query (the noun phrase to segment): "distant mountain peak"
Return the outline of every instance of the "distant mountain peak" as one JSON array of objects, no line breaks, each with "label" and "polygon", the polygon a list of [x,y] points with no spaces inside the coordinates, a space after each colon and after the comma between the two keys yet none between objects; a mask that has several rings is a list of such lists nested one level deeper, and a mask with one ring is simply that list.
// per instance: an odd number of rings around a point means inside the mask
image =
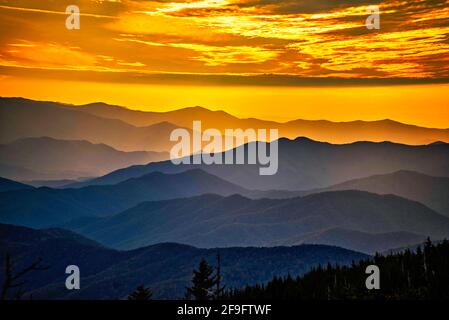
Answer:
[{"label": "distant mountain peak", "polygon": [[[305,136],[299,136],[293,140],[295,142],[297,142],[306,144],[331,144],[326,142],[320,141],[318,141]],[[292,141],[290,139],[288,140],[291,141]]]},{"label": "distant mountain peak", "polygon": [[234,194],[233,194],[224,198],[229,201],[239,201],[246,200],[250,201],[252,200],[246,197],[241,195],[241,194],[236,193]]},{"label": "distant mountain peak", "polygon": [[300,136],[296,138],[295,137],[294,141],[312,142],[318,142],[310,138],[304,136]]},{"label": "distant mountain peak", "polygon": [[[187,107],[174,110],[166,112],[167,113],[193,113],[198,114],[215,116],[217,115],[226,117],[234,119],[238,119],[238,118],[231,114],[223,110],[212,110],[202,106],[193,106],[191,107]],[[160,112],[163,113],[165,112]],[[200,120],[202,119],[197,119]]]},{"label": "distant mountain peak", "polygon": [[90,103],[82,105],[78,105],[77,107],[84,108],[97,108],[112,109],[116,109],[120,110],[121,109],[129,111],[134,111],[139,112],[139,110],[136,110],[126,107],[127,106],[115,105],[103,102],[93,102],[91,103]]},{"label": "distant mountain peak", "polygon": [[428,144],[429,145],[446,145],[449,144],[443,141],[436,141]]},{"label": "distant mountain peak", "polygon": [[182,108],[182,109],[187,110],[197,110],[212,111],[204,107],[200,106],[196,105],[198,106],[194,106]]}]

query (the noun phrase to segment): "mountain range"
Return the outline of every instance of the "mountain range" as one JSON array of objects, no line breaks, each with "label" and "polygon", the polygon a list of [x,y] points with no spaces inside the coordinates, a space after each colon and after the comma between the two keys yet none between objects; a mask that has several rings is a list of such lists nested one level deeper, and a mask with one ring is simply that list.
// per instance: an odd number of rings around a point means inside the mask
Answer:
[{"label": "mountain range", "polygon": [[[62,140],[46,137],[40,137],[38,138],[23,138],[7,144],[0,145],[0,163],[6,166],[0,168],[0,175],[4,177],[20,181],[52,179],[76,179],[86,177],[93,177],[105,174],[117,169],[137,164],[146,164],[150,162],[163,160],[169,158],[168,153],[150,152],[145,151],[135,152],[125,152],[116,150],[104,144],[93,144],[86,141],[66,140]],[[7,170],[7,168],[17,168],[14,170]]]},{"label": "mountain range", "polygon": [[[116,215],[93,220],[71,227],[75,231],[111,247],[123,249],[129,249],[162,242],[176,242],[205,247],[254,246],[292,245],[305,242],[302,237],[309,237],[333,228],[346,229],[366,233],[365,237],[376,235],[381,240],[382,244],[372,243],[372,248],[384,249],[385,237],[377,234],[395,233],[397,238],[392,237],[390,243],[394,247],[399,247],[398,243],[409,243],[429,236],[436,240],[449,236],[449,219],[419,203],[391,195],[378,195],[360,191],[337,191],[313,194],[308,196],[288,199],[264,199],[252,200],[239,195],[225,197],[217,195],[204,195],[195,197],[162,201],[145,202]],[[359,244],[355,241],[351,246],[354,250]],[[354,238],[346,237],[347,244]]]},{"label": "mountain range", "polygon": [[339,144],[344,144],[359,141],[369,141],[378,142],[387,141],[415,145],[429,144],[438,141],[449,142],[449,129],[428,128],[405,124],[390,120],[367,121],[334,122],[323,120],[309,120],[299,119],[282,123],[251,118],[242,120],[223,111],[213,111],[200,107],[185,108],[167,112],[149,112],[132,110],[122,107],[99,103],[77,106],[53,102],[36,101],[20,98],[0,98],[0,143],[8,143],[21,138],[46,136],[67,140],[86,140],[93,143],[103,143],[121,151],[169,151],[173,145],[169,138],[171,131],[176,128],[187,128],[191,132],[193,121],[201,119],[202,129],[213,128],[218,129],[224,134],[224,129],[278,129],[280,137],[293,139],[299,136],[305,136],[315,140]]},{"label": "mountain range", "polygon": [[224,195],[230,195],[236,193],[246,193],[245,189],[206,173],[200,170],[192,170],[177,174],[164,174],[156,171],[138,178],[133,178],[115,185],[93,186],[76,189],[56,189],[44,187],[28,190],[20,190],[0,193],[0,222],[16,224],[34,227],[46,227],[60,224],[77,218],[113,215],[136,205],[144,201],[170,199],[193,196],[208,193],[214,193]]},{"label": "mountain range", "polygon": [[275,199],[279,199],[290,198],[328,191],[357,190],[380,194],[392,194],[415,201],[419,202],[446,216],[449,216],[449,177],[436,177],[412,171],[404,170],[401,170],[391,173],[376,175],[346,181],[342,183],[323,188],[301,191],[276,190],[256,191],[250,191],[244,194],[252,198],[261,198],[263,197]]},{"label": "mountain range", "polygon": [[[378,174],[391,173],[400,170],[414,171],[429,175],[449,177],[449,144],[435,144],[419,146],[411,146],[386,142],[381,143],[367,142],[358,142],[350,144],[338,145],[315,141],[305,138],[298,138],[294,140],[283,138],[278,140],[278,172],[274,175],[259,175],[260,164],[248,164],[230,165],[224,164],[200,165],[186,164],[175,165],[170,161],[165,161],[133,166],[117,170],[101,177],[70,185],[72,187],[78,187],[90,185],[113,184],[135,177],[156,171],[168,173],[176,173],[191,169],[198,168],[238,185],[251,190],[307,190],[326,187],[351,180]],[[226,153],[236,153],[235,149],[218,154],[224,159]],[[247,156],[248,143],[244,147]]]},{"label": "mountain range", "polygon": [[137,127],[120,120],[102,118],[86,113],[59,103],[34,101],[20,98],[0,98],[0,143],[5,144],[22,138],[41,137],[50,137],[61,140],[84,140],[96,144],[105,144],[121,151],[153,151],[164,152],[169,151],[173,143],[169,141],[170,133],[179,126],[169,123],[163,122],[144,127]]},{"label": "mountain range", "polygon": [[[182,242],[197,246],[292,245],[307,243],[332,244],[362,252],[371,253],[415,244],[430,236],[435,239],[447,237],[449,232],[440,230],[440,223],[446,223],[438,213],[446,214],[443,209],[447,207],[446,186],[443,179],[405,171],[362,179],[363,184],[357,184],[358,180],[324,189],[294,192],[290,191],[261,191],[245,189],[197,169],[175,174],[166,174],[155,172],[113,185],[93,186],[76,189],[26,188],[19,184],[18,190],[0,193],[1,214],[0,221],[34,227],[62,226],[79,232],[113,247],[133,248],[159,242]],[[240,216],[251,215],[255,221],[259,221],[265,211],[273,212],[273,220],[264,224],[236,223],[234,215],[234,199]],[[164,233],[164,220],[155,219],[153,214],[159,214],[159,207],[147,208],[143,202],[153,200],[152,204],[170,207],[169,213],[162,215],[170,222],[180,221],[182,229],[177,231],[176,225],[167,224],[168,233]],[[216,203],[226,203],[224,216],[217,219],[213,217],[222,211],[211,202],[211,208],[208,202],[213,195],[205,195],[199,198],[188,198],[213,192],[225,196],[234,195]],[[401,204],[393,205],[389,195],[381,196],[373,193],[350,191],[358,188],[372,190],[381,183],[385,186],[383,190],[403,197],[392,197]],[[284,214],[297,212],[300,217],[306,208],[311,215],[292,224],[286,220]],[[377,227],[371,230],[359,224],[358,219],[365,219],[362,213],[371,215],[372,223]],[[415,197],[422,190],[433,190],[430,197],[420,197],[421,203]],[[195,212],[196,208],[207,217],[191,219],[186,215]],[[326,212],[341,216],[341,222],[322,217]],[[405,228],[399,218],[410,212],[420,213],[401,218],[411,222]],[[384,224],[386,218],[382,210],[389,213],[392,224]],[[323,201],[309,202],[305,200],[320,196]],[[412,225],[423,226],[430,221],[429,229],[416,228]],[[195,223],[195,228],[189,232],[190,223]],[[176,205],[193,201],[194,205]],[[410,193],[410,186],[419,192]],[[293,210],[289,204],[296,201]],[[302,228],[291,229],[296,224]],[[119,233],[109,232],[109,227]],[[434,211],[421,204],[433,207]],[[432,222],[434,216],[441,217]],[[205,234],[209,235],[204,239],[200,238]],[[247,202],[256,206],[246,206]],[[213,221],[219,224],[214,227]]]},{"label": "mountain range", "polygon": [[[446,129],[430,129],[402,124],[389,120],[368,122],[358,121],[341,123],[301,120],[280,123],[255,119],[240,119],[222,111],[211,111],[200,107],[186,108],[168,112],[143,112],[100,103],[79,106],[14,98],[0,98],[0,163],[0,187],[0,222],[37,228],[64,227],[96,241],[95,246],[129,250],[167,242],[175,242],[203,248],[254,246],[276,247],[309,244],[335,245],[368,254],[393,248],[413,246],[429,236],[434,240],[447,238],[449,234],[449,148]],[[203,129],[212,127],[221,130],[229,128],[276,128],[280,130],[278,172],[271,176],[260,176],[260,164],[218,165],[175,165],[166,158],[173,143],[168,138],[173,129],[183,127],[191,131],[192,120],[202,120]],[[218,153],[219,157],[236,153],[236,149]],[[255,141],[243,145],[246,153]]]},{"label": "mountain range", "polygon": [[392,194],[416,201],[420,202],[440,213],[449,216],[449,177],[435,177],[411,171],[401,170],[393,173],[378,175],[352,180],[323,189],[313,190],[302,194],[302,195],[326,191],[349,190],[360,190],[380,194]]},{"label": "mountain range", "polygon": [[[76,179],[113,173],[104,177],[71,185],[77,187],[92,184],[113,184],[154,171],[176,172],[187,170],[184,166],[175,166],[169,161],[138,167],[125,168],[134,163],[143,163],[167,159],[167,154],[154,153],[148,154],[143,151],[169,151],[174,142],[169,142],[169,136],[173,129],[188,125],[192,120],[204,118],[204,127],[213,126],[220,128],[274,127],[268,123],[254,119],[239,119],[221,111],[212,111],[202,108],[190,108],[164,113],[135,111],[120,107],[101,104],[78,106],[49,102],[41,102],[18,98],[0,98],[0,143],[4,144],[0,159],[0,175],[11,179],[23,181]],[[279,141],[279,172],[274,176],[259,176],[258,165],[220,166],[196,166],[248,189],[267,190],[306,190],[325,187],[354,179],[401,170],[408,170],[436,176],[449,176],[448,144],[440,142],[427,145],[412,146],[388,142],[357,142],[341,145],[315,141],[305,138],[295,138],[300,132],[280,135],[295,137],[294,141],[283,137]],[[408,126],[418,131],[422,141],[445,141],[444,137],[425,138],[428,129]],[[334,123],[329,136],[338,136],[339,126],[345,127],[346,123]],[[105,155],[124,151],[137,151],[132,154],[108,157],[110,161],[104,161]],[[394,137],[404,137],[408,135],[398,130],[393,122],[387,122],[394,128]],[[313,127],[313,121],[303,125],[301,120],[287,123],[295,123],[301,128]],[[78,151],[82,160],[77,160],[78,156],[68,157],[73,150]],[[361,126],[367,128],[374,123],[357,122]],[[305,131],[304,135],[317,138],[316,134]],[[357,132],[357,140],[364,140],[364,135]],[[107,145],[118,150],[106,152]],[[318,126],[316,130],[320,134],[326,131]],[[341,132],[353,132],[347,128],[342,128]],[[375,129],[381,136],[385,130]],[[124,162],[123,158],[134,158]],[[383,138],[371,139],[366,140],[383,140]],[[113,171],[123,167],[123,171]],[[447,132],[438,128],[438,132]],[[387,140],[397,141],[391,137]],[[62,142],[58,140],[73,140]],[[249,121],[250,125],[243,125]]]},{"label": "mountain range", "polygon": [[[418,243],[428,236],[437,239],[447,237],[449,232],[440,230],[440,223],[445,226],[447,218],[439,216],[447,205],[446,186],[441,179],[411,172],[401,171],[380,177],[376,176],[363,179],[360,188],[374,189],[382,180],[388,193],[398,194],[404,198],[350,190],[356,189],[358,180],[327,188],[309,191],[266,191],[248,190],[200,170],[196,169],[176,174],[152,173],[113,185],[91,186],[77,189],[23,188],[0,193],[0,222],[36,227],[60,226],[75,230],[110,246],[121,248],[131,248],[161,242],[175,242],[188,243],[196,246],[291,245],[306,243],[333,244],[358,251],[370,253]],[[251,215],[255,221],[259,221],[265,212],[278,212],[274,220],[263,224],[239,223],[235,214],[240,217]],[[414,196],[422,194],[409,192],[412,181],[415,190],[424,189],[433,190],[432,197],[420,197],[420,204]],[[370,230],[363,223],[366,214],[371,214],[370,220],[377,228]],[[162,226],[166,223],[153,217],[170,208],[162,217],[168,219],[166,232]],[[285,215],[298,213],[298,221],[291,225]],[[231,197],[217,201],[217,207],[210,199],[219,195]],[[189,219],[189,214],[196,215],[196,208],[200,211],[202,218]],[[326,214],[339,214],[342,221]],[[404,226],[400,219],[404,219],[412,224]],[[315,197],[322,197],[320,201],[307,201]],[[409,210],[415,214],[401,218]],[[431,223],[428,229],[422,228],[426,223]],[[181,223],[181,229],[177,230],[177,222]],[[192,222],[196,228],[189,229]],[[218,195],[204,195],[211,192]],[[184,206],[178,203],[193,204]],[[291,210],[291,203],[296,203]],[[404,178],[394,178],[398,175]]]},{"label": "mountain range", "polygon": [[304,235],[299,235],[287,240],[281,240],[272,244],[276,246],[289,245],[313,244],[332,245],[370,254],[381,253],[389,251],[392,248],[402,248],[424,243],[427,237],[423,235],[419,235],[414,233],[401,231],[381,233],[370,233],[336,227],[334,228],[326,229]]},{"label": "mountain range", "polygon": [[162,122],[168,122],[182,127],[191,128],[193,120],[201,120],[203,128],[215,128],[223,132],[226,128],[257,129],[278,129],[280,137],[285,137],[293,139],[299,136],[306,136],[315,140],[341,144],[349,143],[357,141],[370,141],[377,142],[388,141],[406,144],[412,144],[416,145],[427,144],[437,141],[449,142],[449,130],[428,128],[405,124],[390,120],[335,122],[323,120],[310,120],[298,119],[283,123],[252,118],[241,119],[222,111],[212,111],[198,106],[165,112],[149,112],[133,110],[118,106],[113,106],[103,103],[92,103],[85,105],[73,107],[90,114],[105,118],[120,120],[136,126],[147,126]]},{"label": "mountain range", "polygon": [[[327,263],[345,265],[369,257],[364,254],[332,246],[314,245],[307,245],[288,247],[258,248],[251,247],[243,248],[198,249],[190,246],[172,243],[159,244],[130,251],[119,251],[110,249],[72,232],[61,229],[36,230],[17,226],[0,224],[0,283],[3,283],[5,253],[9,253],[14,264],[14,270],[20,270],[38,258],[42,258],[42,265],[48,267],[48,270],[36,271],[27,275],[22,288],[26,298],[30,296],[34,299],[124,299],[140,285],[150,286],[156,299],[172,299],[184,297],[185,287],[190,284],[192,273],[202,257],[215,266],[217,253],[220,253],[223,279],[223,284],[228,288],[238,288],[248,284],[263,283],[269,281],[274,276],[298,275],[303,274],[319,264],[323,265]],[[65,268],[72,263],[80,268],[81,278],[81,289],[69,291],[65,287]]]}]

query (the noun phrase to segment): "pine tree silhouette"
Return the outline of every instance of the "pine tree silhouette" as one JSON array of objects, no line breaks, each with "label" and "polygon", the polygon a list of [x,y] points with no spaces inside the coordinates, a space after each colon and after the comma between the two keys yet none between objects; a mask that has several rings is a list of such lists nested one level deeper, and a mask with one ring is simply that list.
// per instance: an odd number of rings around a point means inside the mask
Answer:
[{"label": "pine tree silhouette", "polygon": [[[230,299],[254,300],[263,299],[283,299],[306,300],[316,299],[323,300],[339,300],[346,299],[371,300],[375,299],[392,300],[416,300],[420,299],[437,300],[449,300],[449,241],[443,240],[435,245],[428,238],[423,246],[415,249],[408,249],[386,255],[377,254],[372,258],[353,263],[349,266],[334,266],[330,264],[325,267],[318,265],[307,273],[294,279],[289,276],[283,278],[275,277],[265,285],[254,285],[225,292],[223,299]],[[381,286],[379,290],[368,290],[365,285],[366,276],[365,272],[367,265],[376,264],[381,272]]]},{"label": "pine tree silhouette", "polygon": [[152,297],[152,292],[150,288],[145,287],[142,285],[141,285],[137,287],[135,291],[128,296],[128,300],[139,300],[143,301],[150,300]]},{"label": "pine tree silhouette", "polygon": [[216,256],[217,262],[216,271],[215,282],[214,299],[216,300],[220,300],[223,295],[225,291],[225,286],[222,286],[221,284],[222,280],[221,267],[221,257],[219,253],[217,253],[217,258]]},{"label": "pine tree silhouette", "polygon": [[213,292],[212,288],[216,285],[216,277],[214,274],[214,268],[208,264],[204,258],[202,258],[199,264],[198,270],[194,270],[193,275],[192,282],[192,286],[187,289],[186,297],[191,297],[196,300],[208,300],[213,298]]}]

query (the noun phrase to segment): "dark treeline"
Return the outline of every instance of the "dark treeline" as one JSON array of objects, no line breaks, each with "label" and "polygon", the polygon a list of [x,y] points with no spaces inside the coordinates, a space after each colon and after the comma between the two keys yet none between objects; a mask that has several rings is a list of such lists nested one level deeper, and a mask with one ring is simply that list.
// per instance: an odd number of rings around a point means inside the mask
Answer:
[{"label": "dark treeline", "polygon": [[[393,300],[404,299],[449,299],[449,241],[445,240],[437,244],[432,244],[429,239],[423,246],[413,251],[409,250],[387,255],[375,255],[372,259],[360,261],[349,266],[319,266],[302,276],[295,278],[290,277],[280,278],[275,278],[265,285],[248,286],[241,289],[228,290],[223,299],[276,299],[283,300],[300,299],[304,300],[313,299],[327,300],[344,299],[389,299]],[[365,273],[366,267],[374,264],[380,268],[380,289],[368,290],[365,284],[366,279],[370,275]]]}]

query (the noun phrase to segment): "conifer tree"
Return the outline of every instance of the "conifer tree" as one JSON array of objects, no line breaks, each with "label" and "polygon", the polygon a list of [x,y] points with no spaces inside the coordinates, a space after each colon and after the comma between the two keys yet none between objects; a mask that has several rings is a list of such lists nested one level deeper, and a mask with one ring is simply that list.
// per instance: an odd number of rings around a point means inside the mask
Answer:
[{"label": "conifer tree", "polygon": [[187,288],[187,292],[186,296],[191,297],[196,300],[208,300],[213,298],[213,288],[216,284],[216,278],[214,274],[214,268],[208,264],[204,258],[202,258],[199,264],[198,270],[194,270],[192,281],[192,287]]},{"label": "conifer tree", "polygon": [[214,299],[217,300],[221,299],[225,290],[225,287],[221,285],[222,281],[221,266],[221,257],[219,253],[217,253],[217,262],[216,271],[215,282]]},{"label": "conifer tree", "polygon": [[[434,299],[443,300],[449,300],[449,241],[445,240],[435,244],[428,238],[423,247],[419,247],[415,250],[407,249],[386,255],[377,254],[372,258],[353,262],[351,265],[335,266],[328,264],[326,269],[319,265],[305,274],[294,279],[289,276],[281,278],[275,276],[272,280],[265,285],[255,285],[229,291],[224,294],[224,299],[294,299],[307,300],[311,299],[330,300],[352,299],[367,300],[377,299],[400,300]],[[373,264],[377,265],[381,271],[382,282],[380,290],[368,290],[365,285],[366,275],[365,271],[367,266]]]},{"label": "conifer tree", "polygon": [[152,293],[151,289],[146,287],[142,285],[141,285],[137,287],[135,291],[128,296],[128,300],[139,300],[143,301],[150,300],[152,297]]}]

